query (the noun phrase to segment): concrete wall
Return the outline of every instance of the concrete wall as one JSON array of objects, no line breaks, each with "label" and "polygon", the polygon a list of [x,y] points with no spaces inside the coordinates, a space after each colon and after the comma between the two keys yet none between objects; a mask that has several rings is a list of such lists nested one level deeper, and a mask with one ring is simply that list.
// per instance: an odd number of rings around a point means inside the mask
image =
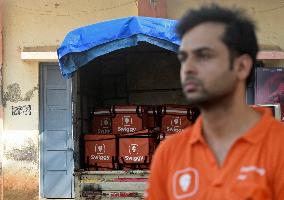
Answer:
[{"label": "concrete wall", "polygon": [[[186,0],[167,0],[167,14],[168,18],[179,19],[187,9],[191,8],[195,8],[203,4],[214,2],[230,7],[234,6],[239,7],[246,9],[248,14],[254,19],[257,24],[258,30],[257,34],[258,38],[260,44],[264,50],[279,50],[279,48],[284,51],[284,31],[283,27],[284,25],[283,18],[284,2],[280,0],[272,0],[268,1],[264,0],[237,0],[192,0],[190,1]],[[264,61],[269,66],[284,66],[284,61]]]},{"label": "concrete wall", "polygon": [[[4,177],[4,199],[18,200],[33,199],[38,199],[39,187],[39,101],[39,63],[35,62],[23,62],[20,58],[20,52],[25,47],[52,46],[58,46],[62,41],[67,32],[75,28],[105,20],[138,14],[136,1],[132,0],[83,0],[79,1],[75,0],[43,0],[39,1],[31,0],[8,0],[5,6],[4,33],[4,65],[3,69],[4,81],[4,98],[2,102],[4,109],[4,167],[3,171]],[[20,113],[13,113],[18,115],[12,115],[12,109],[19,111],[19,109],[26,109],[26,112]]]},{"label": "concrete wall", "polygon": [[[3,163],[4,169],[4,199],[12,200],[38,199],[39,185],[39,156],[38,152],[39,148],[39,92],[38,88],[39,80],[39,62],[23,62],[20,58],[20,52],[25,47],[52,46],[58,46],[62,41],[67,32],[75,28],[94,23],[99,21],[121,17],[134,15],[138,15],[137,1],[133,0],[83,0],[79,1],[75,0],[8,0],[5,5],[4,34],[4,42],[3,91],[4,98],[1,103],[4,107],[4,159]],[[273,0],[269,1],[263,0],[252,0],[248,1],[242,0],[220,0],[219,2],[227,6],[236,5],[241,6],[247,9],[249,13],[257,22],[259,29],[258,35],[260,43],[264,45],[274,45],[284,50],[284,32],[282,19],[284,3],[279,0]],[[211,1],[190,0],[167,0],[167,17],[176,19],[180,17],[187,8],[197,6],[202,2],[209,2]],[[284,66],[284,61],[279,62],[268,62],[269,65],[280,65]],[[148,69],[140,72],[140,76],[149,76]],[[27,112],[17,113],[12,113],[13,108],[15,112],[25,108]],[[153,84],[157,84],[158,79],[152,76]],[[142,99],[133,94],[131,99]],[[136,81],[140,88],[144,84]],[[178,94],[178,98],[183,98]],[[176,100],[180,103],[180,99]]]}]

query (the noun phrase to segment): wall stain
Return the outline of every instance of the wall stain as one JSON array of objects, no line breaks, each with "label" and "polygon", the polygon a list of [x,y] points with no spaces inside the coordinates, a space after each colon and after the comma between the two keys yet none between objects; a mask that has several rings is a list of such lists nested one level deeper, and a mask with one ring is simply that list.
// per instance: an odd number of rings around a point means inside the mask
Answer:
[{"label": "wall stain", "polygon": [[36,164],[38,160],[38,149],[35,143],[30,139],[28,139],[25,143],[25,144],[20,147],[17,148],[15,147],[12,149],[4,153],[7,159],[9,159],[17,161],[27,161]]},{"label": "wall stain", "polygon": [[38,90],[38,86],[34,87],[25,93],[23,97],[22,98],[22,94],[20,86],[18,83],[14,83],[7,86],[7,90],[4,92],[3,93],[3,97],[1,102],[0,103],[5,107],[8,101],[9,102],[17,103],[20,102],[26,102],[31,100],[34,95],[34,93]]},{"label": "wall stain", "polygon": [[38,191],[39,193],[39,179],[38,164],[35,164],[31,162],[21,161],[10,160],[6,160],[5,162],[4,171],[5,176],[3,176],[3,199],[8,200],[39,200]]},{"label": "wall stain", "polygon": [[59,3],[55,3],[54,6],[56,8],[57,8],[61,5]]}]

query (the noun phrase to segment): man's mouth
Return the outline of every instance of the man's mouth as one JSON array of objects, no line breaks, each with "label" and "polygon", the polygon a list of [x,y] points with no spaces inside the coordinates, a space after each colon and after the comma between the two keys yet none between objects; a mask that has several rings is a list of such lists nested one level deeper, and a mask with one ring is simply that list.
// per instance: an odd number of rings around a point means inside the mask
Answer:
[{"label": "man's mouth", "polygon": [[184,84],[184,91],[187,92],[193,92],[197,90],[197,88],[198,84],[194,82],[188,82]]}]

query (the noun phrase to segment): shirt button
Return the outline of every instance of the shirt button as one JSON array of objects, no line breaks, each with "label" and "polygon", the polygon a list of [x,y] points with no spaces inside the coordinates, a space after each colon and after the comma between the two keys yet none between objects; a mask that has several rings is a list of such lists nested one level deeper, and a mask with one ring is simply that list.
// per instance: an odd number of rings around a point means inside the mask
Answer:
[{"label": "shirt button", "polygon": [[213,181],[211,185],[214,187],[219,187],[223,186],[223,184],[221,180],[217,180]]}]

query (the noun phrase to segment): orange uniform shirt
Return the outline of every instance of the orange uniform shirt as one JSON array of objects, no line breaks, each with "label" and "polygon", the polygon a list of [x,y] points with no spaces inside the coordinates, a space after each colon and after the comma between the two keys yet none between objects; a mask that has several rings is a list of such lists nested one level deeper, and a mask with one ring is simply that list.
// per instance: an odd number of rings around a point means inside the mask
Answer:
[{"label": "orange uniform shirt", "polygon": [[203,137],[201,132],[202,120],[200,117],[193,126],[176,135],[172,136],[163,142],[158,148],[154,156],[151,167],[151,171],[149,179],[148,188],[145,192],[145,198],[148,200],[174,200],[178,199],[195,200],[284,200],[284,126],[273,118],[270,111],[265,109],[257,109],[262,113],[262,117],[260,121],[233,144],[222,166],[218,167],[215,157]]}]

